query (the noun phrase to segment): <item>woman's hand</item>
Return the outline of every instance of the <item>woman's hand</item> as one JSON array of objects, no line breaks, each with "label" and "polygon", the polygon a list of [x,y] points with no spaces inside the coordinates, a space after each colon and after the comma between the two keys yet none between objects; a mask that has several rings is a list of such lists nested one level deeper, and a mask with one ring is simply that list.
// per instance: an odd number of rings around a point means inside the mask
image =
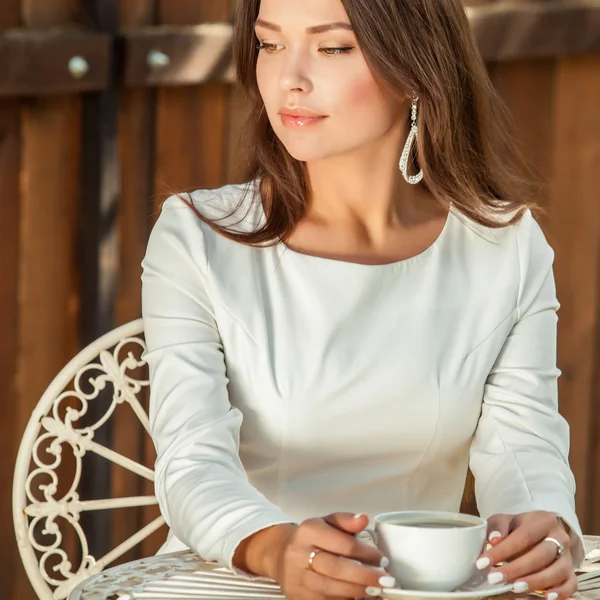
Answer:
[{"label": "woman's hand", "polygon": [[[514,582],[514,591],[518,593],[545,589],[547,600],[565,600],[571,597],[578,587],[572,563],[570,548],[570,538],[561,522],[552,512],[537,511],[515,515],[495,515],[488,519],[488,535],[492,549],[482,554],[476,565],[481,569],[504,562],[502,566],[492,569],[488,577],[489,583]],[[554,537],[564,548],[564,553],[560,556],[557,544],[545,539]]]},{"label": "woman's hand", "polygon": [[[256,565],[258,573],[275,579],[280,585],[285,596],[290,600],[327,600],[347,598],[375,597],[381,595],[381,587],[393,587],[396,580],[383,570],[388,562],[378,549],[356,539],[355,535],[367,527],[369,518],[365,515],[355,515],[344,513],[336,513],[327,517],[308,520],[296,527],[284,529],[273,528],[269,539],[249,550],[254,556],[247,563]],[[312,565],[308,562],[313,552]]]}]

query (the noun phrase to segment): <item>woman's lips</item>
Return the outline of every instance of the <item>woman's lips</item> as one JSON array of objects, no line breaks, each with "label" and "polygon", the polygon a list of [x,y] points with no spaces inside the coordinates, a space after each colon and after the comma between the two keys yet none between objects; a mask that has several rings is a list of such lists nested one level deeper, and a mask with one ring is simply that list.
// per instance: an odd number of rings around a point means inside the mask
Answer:
[{"label": "woman's lips", "polygon": [[282,113],[281,112],[280,116],[284,126],[294,128],[303,128],[309,126],[314,125],[322,121],[328,117],[324,116],[310,116],[294,115]]}]

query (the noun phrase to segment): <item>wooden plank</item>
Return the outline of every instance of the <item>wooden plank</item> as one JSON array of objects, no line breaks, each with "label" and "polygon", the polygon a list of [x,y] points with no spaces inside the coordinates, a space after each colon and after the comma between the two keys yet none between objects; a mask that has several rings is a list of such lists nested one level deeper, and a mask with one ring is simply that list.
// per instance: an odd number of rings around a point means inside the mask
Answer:
[{"label": "wooden plank", "polygon": [[120,0],[119,5],[119,22],[121,27],[131,27],[151,25],[156,22],[156,5],[155,0]]},{"label": "wooden plank", "polygon": [[[64,365],[78,351],[79,306],[77,241],[78,237],[80,122],[81,103],[77,98],[61,98],[27,103],[23,111],[23,134],[22,187],[19,271],[20,289],[18,363],[16,402],[19,410],[18,430],[22,431],[41,394],[47,385]],[[21,576],[16,584],[16,599],[32,598],[28,582]],[[74,536],[65,528],[66,547],[75,548]]]},{"label": "wooden plank", "polygon": [[[227,90],[227,117],[225,138],[224,181],[228,183],[241,183],[247,180],[246,172],[246,158],[244,154],[244,148],[242,143],[243,127],[246,117],[248,105],[245,92],[241,86],[235,83]],[[230,2],[229,11],[229,18],[232,22],[235,17],[236,5],[234,2]]]},{"label": "wooden plank", "polygon": [[534,61],[519,61],[508,63],[496,63],[488,66],[491,78],[497,91],[509,109],[513,128],[512,140],[528,164],[517,163],[521,166],[521,175],[534,178],[539,185],[539,191],[535,199],[543,207],[550,211],[552,207],[552,192],[549,179],[552,173],[554,134],[554,111],[556,76],[556,61],[552,59]]},{"label": "wooden plank", "polygon": [[79,0],[44,0],[44,3],[37,0],[21,0],[22,6],[23,21],[29,28],[43,28],[69,24],[79,24],[86,16],[81,8]]},{"label": "wooden plank", "polygon": [[[124,69],[124,82],[126,86],[189,85],[215,81],[230,82],[234,80],[232,60],[232,26],[227,23],[211,23],[197,26],[164,26],[148,28],[135,28],[123,32],[126,49],[126,61]],[[161,52],[165,61],[165,65],[159,66],[148,60],[152,52]]]},{"label": "wooden plank", "polygon": [[[141,316],[141,262],[145,253],[150,227],[153,164],[154,160],[154,139],[155,91],[144,89],[127,89],[122,91],[119,109],[119,139],[122,164],[122,192],[118,223],[120,241],[120,267],[116,308],[116,320],[119,325]],[[114,420],[113,435],[113,445],[117,451],[151,467],[155,461],[146,458],[146,445],[153,446],[150,439],[131,410],[122,410]],[[155,22],[155,1],[130,0],[120,4],[122,26],[131,28],[149,26]],[[128,537],[152,520],[151,506],[134,511],[116,511],[113,522],[113,540],[117,535]],[[116,497],[155,494],[153,483],[139,478],[131,479],[121,469],[114,469],[112,480],[112,495]],[[123,560],[132,560],[155,554],[167,533],[163,530],[154,541],[146,541],[123,557]],[[145,392],[141,398],[147,403]]]},{"label": "wooden plank", "polygon": [[21,5],[20,0],[4,0],[0,5],[0,31],[20,26],[21,22]]},{"label": "wooden plank", "polygon": [[[223,182],[224,140],[226,89],[219,84],[206,84],[200,91],[193,88],[161,89],[159,93],[157,121],[157,158],[155,187],[159,204],[166,194],[198,187],[219,187]],[[201,144],[198,140],[207,140]]]},{"label": "wooden plank", "polygon": [[150,229],[150,214],[153,210],[151,203],[154,154],[154,111],[153,92],[146,90],[129,90],[123,93],[120,108],[120,142],[122,162],[122,204],[118,224],[121,242],[119,283],[116,310],[116,321],[120,324],[133,320],[141,315],[141,261],[145,253]]},{"label": "wooden plank", "polygon": [[157,6],[159,23],[178,25],[188,25],[194,23],[224,22],[229,21],[230,15],[230,8],[231,2],[228,0],[222,0],[218,2],[191,0],[158,0]]},{"label": "wooden plank", "polygon": [[597,53],[600,49],[600,2],[596,0],[547,0],[543,2],[524,2],[502,1],[467,7],[466,11],[485,61],[504,61],[518,59],[554,57],[590,53]]},{"label": "wooden plank", "polygon": [[[17,362],[17,392],[15,400],[18,406],[17,431],[22,432],[44,388],[79,348],[78,230],[77,223],[79,203],[79,160],[81,145],[81,102],[78,98],[58,96],[38,101],[32,100],[22,105],[21,224],[20,228],[18,349]],[[75,21],[74,0],[22,0],[23,25],[30,27],[61,26]],[[23,571],[13,576],[13,599],[32,600],[36,597]],[[64,526],[63,547],[75,558],[78,545],[74,532]],[[61,468],[59,477],[63,483],[72,475],[68,452],[64,452],[65,468]]]},{"label": "wooden plank", "polygon": [[[541,220],[549,241],[556,251],[555,271],[558,295],[562,305],[559,315],[559,366],[564,373],[559,381],[560,409],[571,425],[571,461],[578,485],[577,509],[585,529],[591,526],[591,513],[596,510],[592,499],[593,479],[590,475],[590,453],[594,432],[590,430],[593,367],[595,363],[593,331],[584,332],[592,319],[595,324],[598,298],[595,289],[595,264],[598,260],[597,248],[599,231],[593,213],[586,204],[592,202],[591,193],[572,188],[574,176],[577,180],[575,187],[593,175],[582,159],[594,125],[588,113],[593,112],[593,101],[582,87],[588,87],[585,82],[590,76],[590,69],[585,75],[579,66],[583,60],[579,58],[560,63],[553,60],[530,62],[503,63],[491,66],[491,74],[496,87],[508,104],[517,126],[525,155],[532,160],[541,182],[538,200],[547,211]],[[583,288],[577,280],[581,277],[587,280]],[[581,120],[579,107],[580,99],[584,113]]]},{"label": "wooden plank", "polygon": [[[160,198],[174,190],[204,187],[217,187],[223,183],[223,163],[225,155],[224,138],[227,91],[223,84],[207,84],[201,87],[161,89],[158,96],[156,190]],[[194,0],[158,0],[159,16],[162,25],[200,24],[204,22],[225,22],[229,16],[229,4],[224,0],[218,3],[198,2]]]},{"label": "wooden plank", "polygon": [[[0,63],[5,66],[0,72],[0,96],[18,97],[96,91],[107,87],[109,59],[111,50],[111,38],[106,35],[74,29],[39,30],[13,29],[0,34]],[[74,76],[70,69],[70,62],[75,56],[87,63],[88,71]]]},{"label": "wooden plank", "polygon": [[[21,427],[17,402],[17,383],[16,378],[18,338],[19,299],[18,282],[20,199],[20,165],[21,151],[19,106],[15,100],[1,99],[0,104],[0,185],[3,191],[0,202],[2,217],[0,221],[0,276],[2,283],[0,287],[0,330],[4,333],[0,347],[0,379],[3,383],[0,399],[3,417],[0,432],[0,454],[3,458],[0,471],[6,481],[11,482],[20,439]],[[10,544],[0,563],[0,597],[8,599],[18,598],[19,581],[27,581],[16,545]],[[6,0],[0,4],[0,30],[19,26],[21,21],[19,0]],[[3,539],[14,540],[14,530],[12,520],[12,499],[10,494],[4,493],[0,499],[0,510],[4,517],[0,526],[0,535]],[[32,595],[33,591],[29,585],[28,594]]]},{"label": "wooden plank", "polygon": [[[5,481],[11,481],[19,442],[18,411],[16,401],[16,349],[18,345],[18,286],[20,191],[19,177],[20,169],[20,119],[18,103],[12,100],[0,100],[0,180],[2,217],[0,221],[0,321],[2,340],[0,346],[0,380],[3,384],[0,399],[2,410],[2,419],[0,427],[0,454],[3,458],[1,471]],[[14,572],[22,570],[16,548],[11,545],[10,550],[4,553],[3,559],[0,563],[0,598],[10,599]],[[5,516],[0,522],[0,539],[13,539],[12,509],[11,494],[5,493],[0,495],[0,514]]]},{"label": "wooden plank", "polygon": [[600,523],[598,496],[594,497],[595,474],[592,459],[593,446],[598,434],[596,389],[594,384],[598,358],[597,338],[600,303],[600,209],[597,193],[600,182],[600,111],[600,84],[590,85],[590,81],[600,81],[600,59],[596,57],[563,59],[558,63],[555,112],[554,155],[552,174],[553,191],[552,230],[557,241],[556,270],[559,298],[561,302],[559,340],[559,365],[563,371],[560,384],[563,413],[571,425],[571,463],[578,482],[577,509],[585,531],[597,530]]},{"label": "wooden plank", "polygon": [[247,101],[245,91],[238,85],[231,85],[227,91],[227,119],[225,139],[226,149],[225,147],[226,155],[224,162],[225,171],[223,177],[225,182],[232,183],[241,183],[246,180],[245,165],[245,159],[243,146],[240,142],[244,123],[246,115]]}]

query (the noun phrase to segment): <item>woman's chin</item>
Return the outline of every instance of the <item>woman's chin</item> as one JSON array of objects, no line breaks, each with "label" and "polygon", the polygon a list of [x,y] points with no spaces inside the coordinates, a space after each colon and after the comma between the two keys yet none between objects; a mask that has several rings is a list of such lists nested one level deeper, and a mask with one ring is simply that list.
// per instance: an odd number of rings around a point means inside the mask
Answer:
[{"label": "woman's chin", "polygon": [[286,146],[286,149],[292,158],[300,162],[313,162],[325,159],[328,156],[322,152],[310,151],[306,149],[302,149]]}]

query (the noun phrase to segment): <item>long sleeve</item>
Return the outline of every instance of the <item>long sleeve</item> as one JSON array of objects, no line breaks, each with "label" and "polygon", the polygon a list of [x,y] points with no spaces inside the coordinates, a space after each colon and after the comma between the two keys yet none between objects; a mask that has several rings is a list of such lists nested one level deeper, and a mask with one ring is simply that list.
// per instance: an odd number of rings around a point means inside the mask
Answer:
[{"label": "long sleeve", "polygon": [[234,552],[241,541],[259,530],[278,524],[293,522],[251,485],[238,454],[242,413],[230,404],[227,389],[228,381],[222,344],[211,304],[206,251],[202,223],[188,206],[175,196],[166,202],[151,235],[143,263],[143,315],[147,349],[144,356],[149,366],[151,387],[150,410],[151,432],[157,451],[155,488],[161,511],[175,535],[205,559],[217,561],[230,568]]},{"label": "long sleeve", "polygon": [[558,411],[557,382],[560,372],[556,364],[558,304],[553,273],[554,254],[538,224],[528,211],[516,234],[518,246],[520,278],[519,296],[517,302],[517,319],[486,381],[482,412],[471,448],[470,463],[476,482],[476,495],[480,513],[485,517],[500,513],[515,514],[538,510],[550,511],[562,517],[571,530],[574,563],[579,564],[584,555],[583,542],[574,504],[575,482],[568,463],[569,443],[569,426]]}]

